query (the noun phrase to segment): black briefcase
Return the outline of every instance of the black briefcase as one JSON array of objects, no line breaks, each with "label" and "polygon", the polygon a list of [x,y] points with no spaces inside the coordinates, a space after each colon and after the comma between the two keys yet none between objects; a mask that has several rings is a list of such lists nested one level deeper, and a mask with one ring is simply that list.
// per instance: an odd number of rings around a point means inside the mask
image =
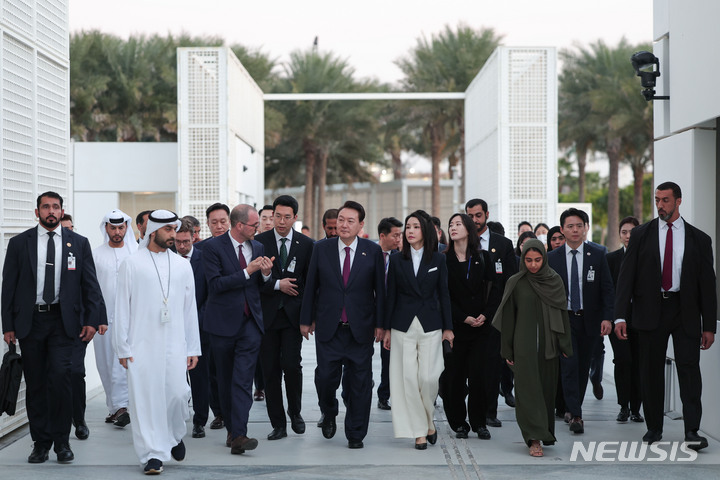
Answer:
[{"label": "black briefcase", "polygon": [[5,413],[11,416],[15,414],[17,401],[22,377],[22,358],[16,351],[16,347],[14,343],[9,343],[9,351],[5,353],[0,370],[0,414]]}]

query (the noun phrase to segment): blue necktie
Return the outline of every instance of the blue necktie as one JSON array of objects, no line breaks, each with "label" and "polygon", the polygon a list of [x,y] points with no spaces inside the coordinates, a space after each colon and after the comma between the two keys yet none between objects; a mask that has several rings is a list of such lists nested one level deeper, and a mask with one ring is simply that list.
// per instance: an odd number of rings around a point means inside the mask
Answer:
[{"label": "blue necktie", "polygon": [[572,255],[573,255],[571,267],[571,290],[570,294],[571,306],[571,310],[574,312],[581,310],[581,302],[579,288],[579,279],[578,264],[576,256],[578,252],[577,250],[571,250]]}]

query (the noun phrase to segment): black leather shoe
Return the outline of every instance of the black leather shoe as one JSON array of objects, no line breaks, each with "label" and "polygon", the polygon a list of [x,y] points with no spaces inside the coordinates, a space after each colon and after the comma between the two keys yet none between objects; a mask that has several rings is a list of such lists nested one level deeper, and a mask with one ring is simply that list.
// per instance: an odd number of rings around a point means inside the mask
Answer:
[{"label": "black leather shoe", "polygon": [[468,438],[469,428],[465,427],[461,427],[456,430],[456,438],[461,439],[466,439]]},{"label": "black leather shoe", "polygon": [[641,423],[645,421],[644,417],[638,413],[633,413],[632,415],[631,413],[630,419],[632,422]]},{"label": "black leather shoe", "polygon": [[213,420],[210,425],[210,429],[223,429],[225,426],[223,418],[220,414],[213,419]]},{"label": "black leather shoe", "polygon": [[707,447],[708,447],[708,441],[705,437],[701,436],[695,431],[691,431],[686,433],[685,438],[685,442],[688,442],[687,447],[696,451],[698,451]]},{"label": "black leather shoe", "polygon": [[428,445],[427,442],[423,442],[425,443],[416,443],[415,445],[415,449],[420,450],[426,450]]},{"label": "black leather shoe", "polygon": [[569,425],[569,430],[574,433],[579,434],[585,433],[584,432],[584,422],[581,417],[577,416],[571,420],[571,421]]},{"label": "black leather shoe", "polygon": [[116,418],[113,424],[117,427],[123,428],[129,424],[131,420],[129,413],[126,408],[121,408],[116,414]]},{"label": "black leather shoe", "polygon": [[48,460],[49,456],[49,449],[41,447],[36,443],[34,446],[32,451],[28,458],[28,463],[38,464],[43,463]]},{"label": "black leather shoe", "polygon": [[193,426],[192,433],[192,438],[204,438],[206,434],[205,433],[205,429],[203,425],[198,424],[194,424]]},{"label": "black leather shoe", "polygon": [[321,416],[318,421],[317,423],[317,427],[320,428],[323,426],[325,416],[323,415],[325,414],[321,414]]},{"label": "black leather shoe", "polygon": [[186,448],[183,441],[181,440],[176,446],[171,449],[171,455],[173,459],[179,462],[180,461],[184,460],[186,455]]},{"label": "black leather shoe", "polygon": [[511,407],[515,407],[515,398],[512,393],[509,393],[504,396],[506,405],[510,406]]},{"label": "black leather shoe", "polygon": [[348,448],[351,449],[360,449],[364,448],[364,443],[360,440],[348,440]]},{"label": "black leather shoe", "polygon": [[329,439],[333,438],[336,432],[337,427],[335,418],[330,418],[326,417],[323,422],[322,427],[322,433],[325,438]]},{"label": "black leather shoe", "polygon": [[432,434],[428,434],[426,438],[427,438],[427,442],[432,445],[435,445],[437,441],[438,435],[437,430]]},{"label": "black leather shoe", "polygon": [[486,427],[479,427],[477,431],[478,437],[479,439],[488,440],[492,437],[489,431]]},{"label": "black leather shoe", "polygon": [[630,414],[629,409],[626,407],[621,407],[621,409],[617,417],[616,416],[616,421],[619,422],[624,423],[628,421]]},{"label": "black leather shoe", "polygon": [[163,465],[161,460],[155,458],[151,458],[146,464],[144,468],[144,473],[147,475],[155,475],[160,474],[163,470]]},{"label": "black leather shoe", "polygon": [[56,448],[57,459],[58,463],[65,464],[71,463],[74,459],[74,454],[70,448],[69,444],[63,444]]},{"label": "black leather shoe", "polygon": [[659,442],[662,438],[662,432],[660,431],[652,430],[648,430],[644,436],[643,437],[643,442],[650,444],[657,442]]},{"label": "black leather shoe", "polygon": [[270,440],[278,440],[287,437],[287,431],[285,427],[279,427],[273,429],[269,435],[268,433],[267,439]]},{"label": "black leather shoe", "polygon": [[294,415],[289,414],[291,425],[292,430],[297,434],[304,434],[306,429],[306,425],[302,417],[299,413]]},{"label": "black leather shoe", "polygon": [[382,410],[391,410],[391,407],[388,401],[389,400],[378,400],[377,407]]},{"label": "black leather shoe", "polygon": [[75,436],[80,440],[86,440],[89,436],[89,430],[87,426],[85,421],[80,421],[75,424]]},{"label": "black leather shoe", "polygon": [[486,418],[486,424],[487,426],[496,427],[500,427],[502,426],[502,422],[497,418],[496,417],[494,418]]},{"label": "black leather shoe", "polygon": [[604,390],[601,383],[598,383],[593,385],[593,395],[594,395],[596,399],[600,400],[603,398],[604,394]]}]

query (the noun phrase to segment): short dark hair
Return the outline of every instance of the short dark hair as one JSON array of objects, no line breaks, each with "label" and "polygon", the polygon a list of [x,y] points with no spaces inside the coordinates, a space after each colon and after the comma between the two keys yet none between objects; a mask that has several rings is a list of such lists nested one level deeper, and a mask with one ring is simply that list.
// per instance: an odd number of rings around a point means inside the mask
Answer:
[{"label": "short dark hair", "polygon": [[622,229],[623,225],[630,223],[631,224],[635,227],[639,226],[640,223],[638,219],[632,216],[630,216],[623,218],[620,222],[618,227],[618,231],[619,233]]},{"label": "short dark hair", "polygon": [[40,208],[41,202],[42,197],[46,197],[54,199],[59,200],[60,206],[62,209],[63,205],[63,198],[57,193],[52,191],[48,191],[41,194],[37,197],[37,201],[36,201],[38,210]]},{"label": "short dark hair", "polygon": [[347,200],[338,210],[338,215],[340,210],[345,209],[352,209],[357,211],[359,216],[359,222],[363,222],[365,218],[365,212],[364,208],[361,204],[357,202],[352,200]]},{"label": "short dark hair", "polygon": [[481,199],[475,198],[468,201],[465,206],[465,212],[467,213],[468,209],[472,208],[478,205],[480,205],[485,213],[489,212],[488,211],[488,206],[487,202]]},{"label": "short dark hair", "polygon": [[206,218],[209,218],[210,214],[214,211],[219,210],[224,210],[228,215],[229,217],[230,213],[230,210],[228,206],[222,203],[217,202],[209,206],[206,210]]},{"label": "short dark hair", "polygon": [[522,221],[518,224],[517,229],[518,233],[519,232],[521,227],[525,225],[529,226],[532,229],[533,228],[531,223],[527,221]]},{"label": "short dark hair", "polygon": [[575,208],[569,208],[562,213],[560,219],[560,226],[564,228],[565,221],[568,217],[573,216],[580,217],[584,224],[589,224],[589,219],[587,213],[579,209]]},{"label": "short dark hair", "polygon": [[538,228],[543,227],[547,230],[549,231],[550,227],[546,224],[541,222],[542,223],[538,223],[534,228],[533,231],[537,236],[537,232]]},{"label": "short dark hair", "polygon": [[190,222],[193,227],[201,227],[200,221],[195,217],[190,215],[186,215],[180,219],[184,221],[186,220]]},{"label": "short dark hair", "polygon": [[534,235],[536,234],[530,231],[525,231],[527,232],[524,232],[518,237],[515,250],[515,254],[519,257],[520,257],[522,253],[521,246],[524,241],[528,238],[532,238],[534,239],[538,238]]},{"label": "short dark hair", "polygon": [[437,227],[441,229],[442,229],[441,220],[438,218],[440,217],[432,216],[431,217],[431,222]]},{"label": "short dark hair", "polygon": [[500,235],[505,236],[505,231],[504,227],[501,222],[495,221],[488,221],[486,225],[489,230],[493,233],[499,234]]},{"label": "short dark hair", "polygon": [[145,221],[144,217],[149,214],[153,212],[153,210],[144,210],[137,214],[136,219],[136,225],[142,225]]},{"label": "short dark hair", "polygon": [[194,232],[194,226],[191,220],[187,219],[187,217],[183,217],[181,220],[181,224],[177,231],[177,233],[181,233],[188,232],[192,235]]},{"label": "short dark hair", "polygon": [[72,222],[73,220],[72,215],[66,213],[61,217],[60,221],[68,221]]},{"label": "short dark hair", "polygon": [[681,189],[679,185],[673,182],[663,182],[656,187],[656,190],[672,190],[675,199],[682,198],[682,193]]},{"label": "short dark hair", "polygon": [[269,211],[274,212],[274,207],[275,206],[267,204],[269,205],[264,205],[260,210],[259,208],[258,213],[260,216],[262,212],[266,210],[271,210]]},{"label": "short dark hair", "polygon": [[394,217],[387,217],[382,219],[379,223],[377,228],[378,230],[378,235],[384,234],[387,235],[391,233],[393,227],[402,227],[403,225],[401,221]]},{"label": "short dark hair", "polygon": [[283,206],[292,208],[293,214],[297,215],[299,208],[298,201],[293,197],[289,195],[281,195],[275,199],[272,205],[273,212],[278,206]]},{"label": "short dark hair", "polygon": [[339,209],[336,209],[332,208],[334,209],[329,209],[324,212],[322,219],[322,224],[324,228],[326,225],[326,221],[332,219],[337,219],[338,217]]},{"label": "short dark hair", "polygon": [[[428,214],[422,210],[417,210],[405,217],[405,229],[410,218],[415,218],[419,221],[423,237],[423,245],[424,249],[423,254],[423,260],[429,262],[434,254],[438,249],[438,245],[437,234]],[[411,247],[407,240],[405,235],[403,233],[402,249],[401,251],[404,258],[409,259],[411,258]]]}]

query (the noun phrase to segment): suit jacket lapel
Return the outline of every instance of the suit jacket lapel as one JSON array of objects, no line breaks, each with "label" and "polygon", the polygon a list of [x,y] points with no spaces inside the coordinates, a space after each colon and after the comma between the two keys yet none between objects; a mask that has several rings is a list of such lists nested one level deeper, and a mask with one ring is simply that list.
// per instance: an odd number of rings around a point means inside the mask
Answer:
[{"label": "suit jacket lapel", "polygon": [[32,271],[36,284],[37,282],[37,273],[38,237],[37,228],[35,228],[30,230],[27,236],[27,250]]},{"label": "suit jacket lapel", "polygon": [[239,257],[237,256],[232,242],[228,235],[224,234],[220,240],[222,242],[223,248],[231,264],[234,265],[234,271],[239,271],[240,267],[239,261]]},{"label": "suit jacket lapel", "polygon": [[562,248],[561,263],[561,267],[559,273],[563,281],[565,287],[566,295],[570,294],[569,293],[569,280],[567,276],[567,251],[564,245]]},{"label": "suit jacket lapel", "polygon": [[[354,256],[348,281],[346,288],[350,286],[357,275],[355,274],[356,268],[363,262],[367,261],[369,257],[362,243],[358,238],[358,242],[355,254]],[[361,263],[356,263],[360,261]]]},{"label": "suit jacket lapel", "polygon": [[656,274],[655,278],[660,279],[662,278],[662,272],[660,252],[659,241],[659,221],[656,217],[652,222],[648,231],[649,233],[649,239],[652,243],[651,251],[654,257],[654,261],[656,269]]},{"label": "suit jacket lapel", "polygon": [[344,287],[342,273],[340,265],[340,259],[338,247],[339,238],[336,237],[327,241],[329,242],[327,256],[328,254],[328,261],[340,284]]},{"label": "suit jacket lapel", "polygon": [[[403,259],[402,263],[405,276],[406,276],[409,283],[414,289],[418,295],[421,295],[419,280],[418,277],[416,277],[412,260],[412,255],[410,259]],[[422,261],[418,271],[419,274],[423,268]],[[427,266],[425,266],[425,267],[427,271]]]},{"label": "suit jacket lapel", "polygon": [[425,262],[421,260],[416,278],[416,284],[418,293],[421,293],[420,285],[421,285],[425,278],[428,274],[428,270],[432,265]]}]

